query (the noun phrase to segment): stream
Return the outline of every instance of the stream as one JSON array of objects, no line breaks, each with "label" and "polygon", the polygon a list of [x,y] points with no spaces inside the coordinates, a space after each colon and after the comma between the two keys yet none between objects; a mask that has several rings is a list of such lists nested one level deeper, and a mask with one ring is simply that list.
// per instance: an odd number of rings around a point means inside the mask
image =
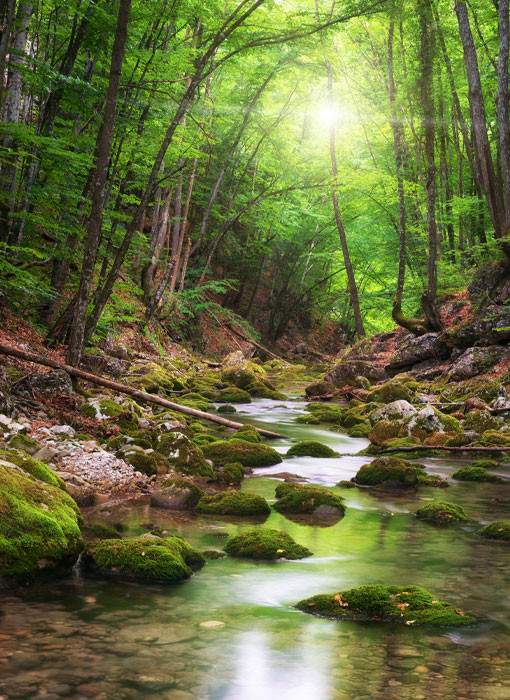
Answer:
[{"label": "stream", "polygon": [[[15,698],[75,698],[186,700],[431,700],[503,700],[510,697],[509,546],[477,537],[474,526],[438,529],[413,518],[414,510],[435,496],[464,506],[469,516],[482,522],[510,517],[509,484],[453,483],[447,491],[428,488],[406,495],[376,494],[357,489],[339,489],[348,507],[344,519],[326,528],[294,522],[273,510],[264,525],[284,530],[315,554],[302,561],[263,563],[228,558],[209,561],[201,572],[182,585],[166,587],[83,580],[78,574],[66,580],[40,584],[0,598],[0,700]],[[315,618],[294,610],[293,604],[306,596],[372,583],[419,584],[482,619],[476,626],[444,631],[336,622]],[[295,439],[320,440],[345,456],[332,459],[296,458],[270,468],[260,469],[242,487],[274,501],[275,481],[270,475],[287,471],[328,487],[351,477],[368,458],[351,456],[368,443],[322,427],[295,423],[305,404],[298,401],[259,400],[239,407],[238,419],[272,429],[288,437],[273,444],[282,454]],[[253,526],[253,521],[176,514],[146,506],[111,513],[112,522],[123,521],[134,534],[149,524],[180,533],[198,548],[221,548],[229,535]],[[427,471],[448,476],[460,462],[427,459]]]}]

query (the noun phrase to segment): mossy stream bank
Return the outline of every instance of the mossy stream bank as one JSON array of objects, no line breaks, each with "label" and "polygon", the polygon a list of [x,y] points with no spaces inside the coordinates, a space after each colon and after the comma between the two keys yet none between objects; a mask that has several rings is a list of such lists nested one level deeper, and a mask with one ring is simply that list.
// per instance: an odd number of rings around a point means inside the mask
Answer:
[{"label": "mossy stream bank", "polygon": [[[354,698],[418,699],[467,697],[499,700],[510,695],[510,658],[509,602],[505,592],[510,574],[510,559],[506,543],[488,541],[478,535],[476,523],[509,518],[509,502],[501,484],[454,482],[439,497],[463,507],[471,522],[440,529],[414,517],[417,509],[439,496],[436,489],[425,485],[417,491],[393,493],[341,488],[332,490],[344,499],[345,516],[328,526],[312,525],[272,509],[263,526],[283,531],[315,555],[298,561],[259,562],[232,558],[210,559],[200,572],[185,583],[169,587],[73,577],[49,584],[43,583],[0,598],[0,694],[7,698],[137,698],[185,700],[248,700],[277,696],[286,700],[350,700]],[[443,630],[338,622],[312,617],[294,609],[297,601],[321,593],[349,589],[367,583],[421,585],[460,609],[476,613],[479,624]],[[119,506],[104,517],[105,524],[122,522],[131,534],[162,530],[184,536],[197,550],[222,550],[229,536],[240,534],[261,522],[229,516],[177,514],[148,506]],[[268,424],[294,440],[319,440],[341,454],[356,452],[368,444],[364,438],[352,438],[323,426],[294,422],[305,410],[300,402],[261,399],[237,407],[239,419]],[[293,457],[273,466],[257,469],[255,478],[245,480],[242,489],[274,502],[277,483],[270,474],[286,471],[301,474],[314,483],[331,486],[342,479],[350,479],[370,457],[337,456],[325,458]],[[460,465],[456,461],[426,460],[427,472],[449,477]],[[291,439],[273,444],[281,455],[287,453]]]}]

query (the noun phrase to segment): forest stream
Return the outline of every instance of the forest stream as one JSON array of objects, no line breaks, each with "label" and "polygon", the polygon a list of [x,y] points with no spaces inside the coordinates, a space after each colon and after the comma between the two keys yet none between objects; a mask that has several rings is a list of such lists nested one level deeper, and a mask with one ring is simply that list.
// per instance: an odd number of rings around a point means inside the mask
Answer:
[{"label": "forest stream", "polygon": [[[433,497],[431,487],[403,495],[377,495],[364,489],[338,489],[348,506],[343,520],[321,527],[293,521],[273,510],[264,524],[286,531],[315,554],[301,561],[256,562],[226,558],[209,561],[202,572],[183,585],[169,587],[86,580],[76,571],[71,579],[38,584],[21,593],[5,595],[0,601],[0,695],[10,698],[152,698],[162,700],[253,700],[262,698],[284,700],[350,700],[366,698],[502,700],[510,696],[510,643],[507,587],[510,576],[510,558],[503,542],[489,546],[472,532],[471,526],[439,529],[411,517],[417,507]],[[465,628],[444,631],[330,621],[306,615],[292,607],[296,601],[319,592],[345,589],[368,582],[422,585],[466,611],[475,611],[481,622]],[[273,443],[278,450],[285,453],[291,439],[317,439],[344,455],[333,459],[295,458],[275,467],[260,469],[242,487],[274,501],[275,480],[270,474],[285,471],[330,487],[340,480],[350,479],[368,458],[351,456],[369,443],[319,426],[296,423],[294,418],[304,410],[302,401],[258,400],[238,407],[240,419],[276,430],[289,438]],[[123,521],[134,534],[155,527],[179,533],[199,549],[221,549],[227,536],[252,526],[254,521],[170,513],[147,506],[110,512],[111,522]],[[482,522],[506,516],[497,484],[451,483],[447,500],[463,505],[470,516]],[[427,460],[427,471],[446,476],[453,470],[453,461]]]}]

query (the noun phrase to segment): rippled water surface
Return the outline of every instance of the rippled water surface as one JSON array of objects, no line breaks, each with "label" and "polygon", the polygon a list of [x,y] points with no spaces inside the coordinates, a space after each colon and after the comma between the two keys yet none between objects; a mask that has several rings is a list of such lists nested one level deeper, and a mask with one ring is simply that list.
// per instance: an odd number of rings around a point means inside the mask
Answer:
[{"label": "rippled water surface", "polygon": [[[228,559],[211,561],[190,581],[175,587],[152,587],[81,580],[78,576],[59,583],[41,584],[18,595],[0,597],[0,698],[120,698],[240,700],[298,700],[409,699],[502,700],[510,697],[510,643],[509,614],[510,548],[478,538],[475,526],[440,530],[415,520],[412,513],[438,491],[430,488],[407,496],[374,495],[357,489],[339,490],[346,500],[347,515],[331,527],[312,527],[272,513],[265,524],[285,530],[314,552],[314,557],[297,562],[257,563]],[[481,618],[475,627],[443,632],[335,622],[313,618],[293,609],[294,602],[313,593],[338,590],[368,582],[421,584]],[[300,474],[314,482],[333,485],[340,480],[351,478],[366,458],[348,456],[366,445],[366,440],[352,439],[324,428],[293,423],[304,405],[298,402],[259,401],[241,408],[241,418],[273,429],[293,439],[319,439],[346,456],[330,460],[297,458],[257,473],[243,487],[273,500],[276,481],[268,476],[284,471]],[[149,524],[181,533],[199,548],[221,548],[227,536],[253,523],[171,515],[148,507],[110,513],[112,520],[124,520],[135,532]],[[509,516],[510,483],[500,484],[454,484],[439,496],[462,504],[470,516],[482,522]],[[428,470],[448,476],[455,463],[430,459]],[[285,453],[289,439],[274,444]]]}]

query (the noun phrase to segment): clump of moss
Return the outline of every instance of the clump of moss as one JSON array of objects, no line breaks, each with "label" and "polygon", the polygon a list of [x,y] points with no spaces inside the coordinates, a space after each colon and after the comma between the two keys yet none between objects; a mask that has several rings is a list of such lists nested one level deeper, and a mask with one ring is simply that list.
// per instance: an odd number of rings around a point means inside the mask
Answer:
[{"label": "clump of moss", "polygon": [[185,509],[191,509],[195,507],[199,501],[204,495],[204,491],[191,480],[184,478],[167,478],[161,482],[160,492],[167,496],[176,495],[185,495],[184,505]]},{"label": "clump of moss", "polygon": [[250,394],[246,391],[242,389],[238,388],[234,386],[230,386],[219,391],[218,397],[218,401],[223,402],[230,404],[241,403],[251,403],[251,398]]},{"label": "clump of moss", "polygon": [[[211,465],[207,460],[201,447],[193,442],[185,435],[179,432],[169,432],[162,435],[158,438],[157,451],[162,453],[177,470],[185,474],[202,476],[210,478],[214,478],[214,471]],[[214,441],[206,440],[202,440],[205,449],[208,443],[214,444]]]},{"label": "clump of moss", "polygon": [[205,562],[204,558],[183,539],[177,536],[162,538],[152,535],[147,535],[133,538],[103,540],[89,545],[83,558],[83,564],[86,572],[96,575],[129,581],[164,583],[174,583],[189,578],[194,570],[201,568]]},{"label": "clump of moss", "polygon": [[221,467],[219,467],[216,473],[216,481],[220,483],[232,485],[239,485],[245,477],[245,470],[241,463],[228,463]]},{"label": "clump of moss", "polygon": [[422,520],[438,525],[448,525],[457,522],[463,522],[468,520],[463,508],[461,506],[443,502],[436,501],[427,504],[421,507],[416,513],[416,517]]},{"label": "clump of moss", "polygon": [[262,441],[261,435],[254,429],[247,427],[237,431],[234,435],[234,438],[256,443],[261,443]]},{"label": "clump of moss", "polygon": [[399,421],[392,421],[383,419],[375,423],[368,435],[370,442],[378,446],[383,446],[391,440],[400,436],[402,429],[402,423]]},{"label": "clump of moss", "polygon": [[405,400],[411,402],[413,398],[413,392],[409,386],[399,381],[392,380],[375,387],[370,393],[370,399],[384,404],[399,400]]},{"label": "clump of moss", "polygon": [[286,398],[285,394],[276,390],[266,382],[261,381],[257,381],[252,383],[247,387],[247,391],[249,392],[252,397],[269,399],[276,400],[285,400]]},{"label": "clump of moss", "polygon": [[258,444],[237,438],[233,438],[225,441],[218,441],[204,447],[203,450],[205,457],[212,460],[217,467],[223,466],[228,463],[237,462],[246,467],[261,467],[274,465],[282,462],[282,458],[278,452],[269,446],[264,444]]},{"label": "clump of moss", "polygon": [[310,415],[302,415],[297,418],[297,422],[314,424],[325,423],[336,425],[340,425],[341,419],[345,409],[336,404],[312,403],[306,407],[306,409]]},{"label": "clump of moss", "polygon": [[481,482],[492,482],[494,483],[502,481],[501,477],[490,473],[484,468],[471,466],[467,466],[455,471],[452,475],[453,479],[464,481]]},{"label": "clump of moss", "polygon": [[224,549],[231,556],[239,558],[248,558],[258,560],[274,560],[282,558],[295,560],[311,556],[311,552],[305,547],[298,544],[287,534],[281,531],[262,527],[246,531],[239,535],[229,538]]},{"label": "clump of moss", "polygon": [[437,599],[424,588],[417,586],[400,586],[371,584],[331,594],[319,595],[300,601],[296,607],[301,610],[321,617],[358,622],[395,623],[410,625],[451,626],[471,624],[476,620],[443,600]]},{"label": "clump of moss", "polygon": [[82,540],[79,525],[79,511],[77,505],[69,495],[60,489],[21,473],[16,469],[0,465],[0,576],[15,577],[29,576],[43,568],[50,569],[65,565],[72,565],[82,548]]},{"label": "clump of moss", "polygon": [[497,418],[495,418],[488,410],[474,410],[468,413],[464,421],[464,429],[481,434],[489,430],[497,430],[500,424]]},{"label": "clump of moss", "polygon": [[414,464],[404,459],[396,457],[380,457],[370,463],[362,466],[354,478],[353,481],[357,484],[365,486],[376,486],[383,485],[389,487],[399,487],[412,488],[417,486],[419,482],[419,474],[423,470],[423,466]]},{"label": "clump of moss", "polygon": [[228,367],[222,371],[221,376],[222,381],[227,384],[230,384],[240,389],[247,390],[252,383],[257,382],[259,378],[256,372],[244,366]]},{"label": "clump of moss", "polygon": [[246,492],[232,491],[228,491],[220,493],[202,497],[198,503],[196,509],[198,512],[207,514],[230,515],[248,516],[255,515],[268,515],[270,512],[270,508],[266,500],[260,496]]},{"label": "clump of moss", "polygon": [[40,449],[40,445],[37,441],[22,433],[17,433],[10,438],[8,442],[9,447],[25,452],[30,455],[34,454]]},{"label": "clump of moss", "polygon": [[482,446],[496,447],[501,446],[506,447],[510,447],[510,432],[503,432],[495,430],[490,430],[484,432],[481,437],[480,442]]},{"label": "clump of moss", "polygon": [[506,541],[510,541],[510,520],[500,520],[491,523],[484,527],[480,532],[481,536],[490,539]]},{"label": "clump of moss", "polygon": [[501,468],[501,463],[494,459],[481,459],[473,462],[470,466],[473,467],[485,469],[492,469]]},{"label": "clump of moss", "polygon": [[220,405],[217,409],[217,412],[221,414],[234,414],[237,412],[235,407],[229,404],[222,404],[224,405]]},{"label": "clump of moss", "polygon": [[128,451],[123,454],[123,458],[134,467],[134,469],[146,475],[151,476],[157,474],[164,474],[168,472],[170,466],[168,460],[162,455],[157,452],[152,452]]},{"label": "clump of moss", "polygon": [[45,463],[21,451],[14,449],[4,448],[0,450],[0,459],[17,466],[31,476],[35,478],[58,488],[65,488],[63,480]]},{"label": "clump of moss", "polygon": [[307,514],[315,514],[322,511],[326,513],[332,514],[333,510],[342,516],[345,512],[345,509],[342,498],[331,491],[330,489],[322,487],[287,483],[282,483],[276,487],[275,493],[277,500],[274,506],[277,511],[284,513]]},{"label": "clump of moss", "polygon": [[289,457],[300,457],[305,456],[319,458],[331,458],[337,456],[336,452],[328,446],[316,441],[303,441],[295,444],[288,450],[286,456]]}]

